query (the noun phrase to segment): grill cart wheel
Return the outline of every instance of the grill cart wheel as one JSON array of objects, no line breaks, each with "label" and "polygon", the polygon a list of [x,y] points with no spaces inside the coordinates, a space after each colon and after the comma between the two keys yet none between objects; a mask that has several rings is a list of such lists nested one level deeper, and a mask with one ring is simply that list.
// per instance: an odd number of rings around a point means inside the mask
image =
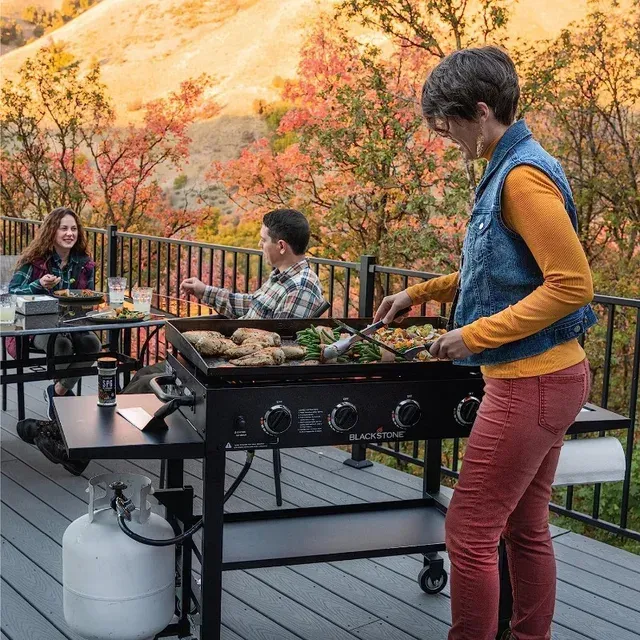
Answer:
[{"label": "grill cart wheel", "polygon": [[426,593],[432,595],[439,593],[444,589],[448,581],[448,575],[444,568],[436,578],[432,577],[431,573],[433,569],[427,565],[420,572],[418,576],[418,582],[422,590]]}]

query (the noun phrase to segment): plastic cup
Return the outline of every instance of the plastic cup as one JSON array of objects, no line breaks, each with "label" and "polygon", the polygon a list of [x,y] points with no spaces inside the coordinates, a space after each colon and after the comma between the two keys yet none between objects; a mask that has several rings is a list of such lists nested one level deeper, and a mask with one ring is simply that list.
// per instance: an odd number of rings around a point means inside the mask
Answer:
[{"label": "plastic cup", "polygon": [[149,314],[151,310],[151,302],[153,293],[153,289],[149,287],[135,287],[132,291],[133,310],[147,314]]},{"label": "plastic cup", "polygon": [[17,301],[16,300],[16,295],[9,293],[7,284],[0,286],[0,324],[12,324],[15,322],[16,308]]},{"label": "plastic cup", "polygon": [[124,303],[124,298],[126,289],[127,281],[126,277],[109,277],[108,280],[109,304],[113,306],[122,306]]}]

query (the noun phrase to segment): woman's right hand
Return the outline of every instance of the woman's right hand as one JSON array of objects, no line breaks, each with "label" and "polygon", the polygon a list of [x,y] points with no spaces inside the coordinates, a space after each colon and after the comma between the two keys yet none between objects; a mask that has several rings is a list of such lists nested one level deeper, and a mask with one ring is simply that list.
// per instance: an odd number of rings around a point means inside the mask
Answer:
[{"label": "woman's right hand", "polygon": [[413,305],[413,303],[410,297],[405,290],[393,295],[387,296],[383,299],[375,314],[374,323],[382,319],[387,325],[393,320],[400,310],[402,310]]},{"label": "woman's right hand", "polygon": [[52,289],[54,287],[61,281],[60,277],[50,274],[46,274],[41,277],[39,281],[42,287],[48,290]]}]

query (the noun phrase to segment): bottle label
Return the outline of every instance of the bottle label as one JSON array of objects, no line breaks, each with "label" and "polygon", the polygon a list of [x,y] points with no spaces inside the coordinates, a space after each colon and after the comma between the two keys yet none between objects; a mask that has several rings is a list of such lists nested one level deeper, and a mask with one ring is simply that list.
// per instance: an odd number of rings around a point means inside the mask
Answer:
[{"label": "bottle label", "polygon": [[98,373],[98,400],[97,404],[101,406],[112,406],[116,405],[116,373],[115,372],[106,375]]}]

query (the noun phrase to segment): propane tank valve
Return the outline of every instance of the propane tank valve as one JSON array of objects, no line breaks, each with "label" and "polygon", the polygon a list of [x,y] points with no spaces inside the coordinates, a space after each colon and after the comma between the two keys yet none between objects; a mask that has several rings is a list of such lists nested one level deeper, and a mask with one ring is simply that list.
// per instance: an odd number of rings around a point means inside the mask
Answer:
[{"label": "propane tank valve", "polygon": [[131,515],[135,509],[134,503],[124,495],[123,491],[128,488],[124,482],[119,481],[110,482],[109,488],[113,490],[114,494],[111,499],[111,507],[119,516],[123,516],[126,520],[131,520]]}]

